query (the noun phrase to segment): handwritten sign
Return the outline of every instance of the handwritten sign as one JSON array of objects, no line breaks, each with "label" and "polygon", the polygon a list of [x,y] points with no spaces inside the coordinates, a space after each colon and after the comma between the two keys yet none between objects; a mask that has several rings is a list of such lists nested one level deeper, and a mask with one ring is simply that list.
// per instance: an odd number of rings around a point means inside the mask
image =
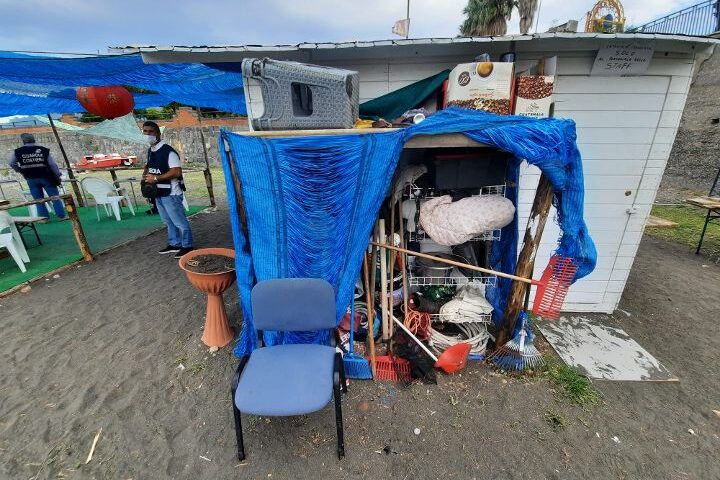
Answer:
[{"label": "handwritten sign", "polygon": [[617,42],[599,50],[596,57],[591,71],[591,75],[605,76],[621,76],[638,75],[644,73],[650,65],[654,51],[654,44],[650,43],[626,42]]}]

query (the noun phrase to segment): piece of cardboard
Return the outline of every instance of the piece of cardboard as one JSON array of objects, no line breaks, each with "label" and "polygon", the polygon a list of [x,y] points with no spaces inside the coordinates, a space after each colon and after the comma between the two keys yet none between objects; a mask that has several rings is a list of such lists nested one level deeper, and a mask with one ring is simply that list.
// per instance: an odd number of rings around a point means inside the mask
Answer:
[{"label": "piece of cardboard", "polygon": [[514,76],[514,64],[507,62],[472,62],[474,63],[459,64],[451,71],[448,81],[447,102],[448,106],[454,105],[502,114],[511,114],[512,91]]},{"label": "piece of cardboard", "polygon": [[545,60],[543,75],[539,75],[537,69],[537,65],[519,73],[515,80],[514,115],[527,116],[537,118],[545,118],[549,116],[553,100],[553,91],[557,66],[557,57],[552,57]]}]

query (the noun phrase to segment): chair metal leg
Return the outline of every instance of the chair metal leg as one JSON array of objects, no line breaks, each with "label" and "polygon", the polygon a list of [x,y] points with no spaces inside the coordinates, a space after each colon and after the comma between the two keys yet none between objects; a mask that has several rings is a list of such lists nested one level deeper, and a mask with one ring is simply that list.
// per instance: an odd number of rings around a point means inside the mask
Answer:
[{"label": "chair metal leg", "polygon": [[[340,383],[341,381],[342,363],[341,359],[338,363],[339,353],[336,356],[336,368],[333,377],[333,390],[335,409],[335,414],[337,434],[337,454],[339,459],[341,459],[345,456],[342,413],[341,398],[341,387]],[[345,383],[343,380],[343,386]]]},{"label": "chair metal leg", "polygon": [[238,409],[235,404],[235,398],[234,391],[232,391],[232,400],[236,434],[238,457],[239,462],[245,460],[245,454],[243,438],[242,430],[241,417],[241,413]]},{"label": "chair metal leg", "polygon": [[339,365],[339,371],[340,375],[341,387],[343,393],[347,393],[348,389],[347,384],[346,374],[345,376],[344,362],[340,358]]},{"label": "chair metal leg", "polygon": [[695,253],[699,255],[704,238],[704,236],[706,232],[707,226],[711,219],[711,210],[708,210],[706,218],[699,242]]},{"label": "chair metal leg", "polygon": [[33,224],[32,222],[31,227],[35,234],[37,241],[39,245],[42,245],[42,242],[40,238],[36,227],[34,223]]}]

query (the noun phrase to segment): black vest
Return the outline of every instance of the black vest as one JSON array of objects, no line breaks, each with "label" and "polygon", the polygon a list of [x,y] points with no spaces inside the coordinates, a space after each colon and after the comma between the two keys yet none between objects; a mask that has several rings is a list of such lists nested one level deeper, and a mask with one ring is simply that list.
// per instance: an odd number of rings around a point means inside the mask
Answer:
[{"label": "black vest", "polygon": [[[148,156],[147,165],[148,173],[155,175],[162,175],[169,171],[169,156],[171,152],[177,153],[172,147],[167,144],[165,144],[156,151],[152,151],[152,147],[148,151]],[[167,196],[171,194],[172,186],[171,181],[157,181],[157,196]],[[179,179],[180,183],[180,188],[184,190],[183,185],[182,177]]]},{"label": "black vest", "polygon": [[52,170],[50,169],[48,160],[50,152],[47,148],[40,146],[23,146],[14,151],[18,167],[24,177],[34,179],[43,178],[55,180],[55,176]]}]

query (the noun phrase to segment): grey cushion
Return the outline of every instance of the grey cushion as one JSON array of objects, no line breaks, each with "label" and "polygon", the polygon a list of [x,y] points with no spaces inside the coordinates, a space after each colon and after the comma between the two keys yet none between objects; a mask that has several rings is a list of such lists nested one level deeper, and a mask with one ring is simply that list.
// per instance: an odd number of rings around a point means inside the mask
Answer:
[{"label": "grey cushion", "polygon": [[311,344],[292,344],[260,348],[253,351],[241,375],[235,397],[236,406],[241,412],[258,415],[277,416],[300,415],[317,411],[325,407],[332,398],[335,349],[333,347]]}]

